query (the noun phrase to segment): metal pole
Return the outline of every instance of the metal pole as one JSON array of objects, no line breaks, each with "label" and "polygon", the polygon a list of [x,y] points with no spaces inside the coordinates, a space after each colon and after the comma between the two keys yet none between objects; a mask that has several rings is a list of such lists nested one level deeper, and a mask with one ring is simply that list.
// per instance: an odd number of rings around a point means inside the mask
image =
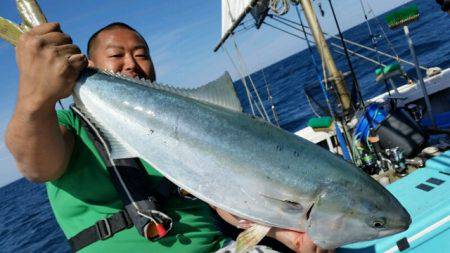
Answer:
[{"label": "metal pole", "polygon": [[418,79],[424,98],[427,107],[427,111],[429,115],[432,125],[435,129],[436,126],[433,114],[430,100],[424,83],[422,74],[418,66],[419,66],[418,59],[416,55],[413,42],[410,36],[409,30],[408,26],[403,26],[404,32],[407,39],[408,45],[410,49],[411,55],[412,55],[416,70]]},{"label": "metal pole", "polygon": [[311,29],[319,51],[325,61],[329,74],[333,79],[335,86],[335,88],[341,102],[344,114],[346,114],[349,110],[351,105],[349,92],[347,91],[342,74],[337,68],[335,64],[328,46],[316,16],[310,0],[301,0],[300,2],[304,10],[305,16]]}]

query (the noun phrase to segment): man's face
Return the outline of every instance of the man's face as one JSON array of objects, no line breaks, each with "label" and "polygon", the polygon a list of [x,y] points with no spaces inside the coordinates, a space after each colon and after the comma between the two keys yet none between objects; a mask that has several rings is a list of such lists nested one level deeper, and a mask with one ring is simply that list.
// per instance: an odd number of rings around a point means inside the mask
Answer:
[{"label": "man's face", "polygon": [[144,41],[135,32],[125,28],[119,27],[115,27],[111,29],[103,31],[98,34],[91,52],[89,63],[89,67],[94,67],[100,69],[110,70],[116,73],[118,72],[127,76],[145,78],[154,81],[155,79],[155,72],[153,64]]}]

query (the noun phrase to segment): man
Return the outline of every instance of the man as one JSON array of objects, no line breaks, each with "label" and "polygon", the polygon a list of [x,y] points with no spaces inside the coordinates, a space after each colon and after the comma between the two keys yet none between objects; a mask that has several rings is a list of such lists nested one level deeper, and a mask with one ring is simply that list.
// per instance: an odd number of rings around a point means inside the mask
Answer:
[{"label": "man", "polygon": [[[93,35],[88,46],[89,60],[84,56],[68,35],[64,34],[57,23],[48,23],[36,27],[22,35],[17,46],[16,57],[20,75],[17,104],[6,134],[6,142],[17,163],[20,172],[28,179],[35,182],[46,182],[48,196],[58,222],[67,238],[71,238],[84,229],[124,208],[110,179],[104,164],[82,125],[81,120],[69,111],[55,111],[55,104],[58,100],[69,96],[80,72],[87,66],[119,72],[129,77],[143,77],[153,81],[156,77],[148,46],[142,36],[132,28],[122,23],[116,23],[108,26]],[[215,251],[224,246],[225,236],[214,226],[210,207],[199,200],[184,200],[172,195],[162,203],[162,210],[174,219],[173,230],[163,238],[155,242],[151,242],[139,235],[135,228],[126,229],[105,240],[99,240],[82,249],[81,252],[208,252]],[[279,229],[272,229],[269,236],[278,240],[293,250],[304,252],[313,252],[320,251],[305,234]],[[164,178],[148,164],[144,164],[145,168],[150,176],[152,185],[157,185]],[[235,226],[240,225],[237,218],[220,210],[216,212],[225,220]]]}]

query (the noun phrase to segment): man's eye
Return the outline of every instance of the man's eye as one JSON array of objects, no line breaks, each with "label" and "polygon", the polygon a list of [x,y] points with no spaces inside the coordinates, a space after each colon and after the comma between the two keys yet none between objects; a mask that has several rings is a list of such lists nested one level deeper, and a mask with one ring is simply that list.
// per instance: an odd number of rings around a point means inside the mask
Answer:
[{"label": "man's eye", "polygon": [[112,54],[114,55],[110,55],[109,57],[114,58],[119,58],[123,56],[120,54]]},{"label": "man's eye", "polygon": [[142,58],[145,59],[149,57],[145,54],[139,54],[134,56],[138,58]]}]

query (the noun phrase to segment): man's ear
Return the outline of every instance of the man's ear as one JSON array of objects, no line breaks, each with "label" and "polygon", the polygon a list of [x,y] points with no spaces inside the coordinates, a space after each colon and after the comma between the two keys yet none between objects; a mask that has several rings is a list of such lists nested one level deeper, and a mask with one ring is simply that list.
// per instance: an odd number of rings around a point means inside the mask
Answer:
[{"label": "man's ear", "polygon": [[90,59],[88,59],[88,67],[93,68],[94,68],[95,65],[94,64],[92,60]]}]

